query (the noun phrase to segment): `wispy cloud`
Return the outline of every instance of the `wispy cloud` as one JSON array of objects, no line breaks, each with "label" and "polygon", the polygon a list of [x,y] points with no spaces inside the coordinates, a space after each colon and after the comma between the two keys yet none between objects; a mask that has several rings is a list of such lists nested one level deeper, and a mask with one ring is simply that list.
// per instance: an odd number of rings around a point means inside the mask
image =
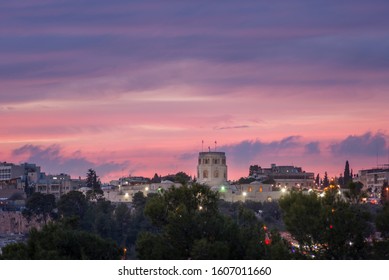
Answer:
[{"label": "wispy cloud", "polygon": [[239,129],[250,128],[250,126],[248,125],[238,125],[236,126],[227,126],[219,127],[215,127],[215,130],[222,130],[235,129]]}]

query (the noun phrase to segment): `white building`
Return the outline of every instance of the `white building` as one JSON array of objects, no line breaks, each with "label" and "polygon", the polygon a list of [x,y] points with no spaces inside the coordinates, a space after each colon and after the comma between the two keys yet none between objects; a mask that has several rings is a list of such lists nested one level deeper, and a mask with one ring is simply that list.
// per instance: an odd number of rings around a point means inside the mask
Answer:
[{"label": "white building", "polygon": [[269,180],[274,180],[275,187],[282,188],[298,188],[296,189],[313,188],[315,184],[314,172],[309,172],[303,171],[301,167],[289,166],[277,166],[276,164],[272,164],[270,168],[262,168],[257,165],[250,166],[249,176],[257,180],[261,181],[271,179]]},{"label": "white building", "polygon": [[209,186],[219,186],[225,184],[227,181],[227,173],[226,156],[224,152],[200,152],[199,154],[197,170],[197,181],[202,184],[205,184]]},{"label": "white building", "polygon": [[374,192],[380,192],[385,182],[389,182],[389,168],[374,168],[376,169],[372,169],[362,170],[358,171],[358,175],[354,178],[352,179],[356,182],[359,182],[363,184],[363,189],[368,190],[366,189],[370,189]]},{"label": "white building", "polygon": [[2,162],[4,163],[0,163],[0,181],[10,181],[10,180],[19,178],[24,175],[25,171],[23,167],[19,165],[17,165],[10,163]]}]

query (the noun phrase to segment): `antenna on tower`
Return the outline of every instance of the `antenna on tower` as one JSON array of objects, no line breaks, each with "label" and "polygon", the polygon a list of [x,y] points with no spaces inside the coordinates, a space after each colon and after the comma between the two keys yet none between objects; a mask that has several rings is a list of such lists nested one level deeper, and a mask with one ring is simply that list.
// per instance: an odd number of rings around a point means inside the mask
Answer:
[{"label": "antenna on tower", "polygon": [[215,141],[215,153],[216,151],[217,145],[217,141]]},{"label": "antenna on tower", "polygon": [[203,153],[204,140],[202,140],[202,151]]}]

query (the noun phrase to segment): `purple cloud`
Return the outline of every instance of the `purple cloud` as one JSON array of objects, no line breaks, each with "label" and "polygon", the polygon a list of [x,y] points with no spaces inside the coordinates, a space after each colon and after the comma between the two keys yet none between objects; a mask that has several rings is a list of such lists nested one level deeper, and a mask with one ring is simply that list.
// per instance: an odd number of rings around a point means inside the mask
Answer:
[{"label": "purple cloud", "polygon": [[26,145],[13,150],[12,153],[15,156],[25,156],[27,162],[35,163],[42,167],[42,171],[51,174],[66,173],[75,176],[84,176],[89,168],[95,169],[98,175],[102,177],[112,172],[127,170],[129,167],[129,162],[118,163],[111,161],[95,163],[81,156],[79,152],[74,153],[73,155],[67,156],[62,155],[62,151],[60,145],[52,145],[47,147],[32,145]]},{"label": "purple cloud", "polygon": [[253,141],[247,140],[241,142],[233,145],[228,145],[220,147],[220,150],[224,151],[231,157],[233,161],[240,163],[248,163],[257,157],[261,155],[271,153],[276,154],[279,152],[295,148],[301,145],[298,141],[300,137],[298,136],[290,136],[278,141],[273,141],[268,143],[257,140]]},{"label": "purple cloud", "polygon": [[[387,32],[389,21],[387,14],[389,3],[383,0],[365,1],[360,0],[346,1],[319,1],[309,2],[301,0],[285,1],[281,5],[262,1],[234,1],[216,0],[211,3],[203,1],[129,1],[118,0],[110,1],[32,1],[28,3],[6,2],[0,4],[4,15],[0,24],[0,81],[12,84],[2,91],[2,101],[37,100],[75,97],[85,90],[76,87],[65,95],[55,93],[58,89],[74,81],[92,83],[89,79],[99,79],[103,77],[111,83],[119,74],[128,77],[128,82],[123,82],[119,87],[123,92],[141,89],[145,90],[173,83],[196,85],[216,85],[224,89],[247,85],[321,86],[354,85],[377,82],[388,85],[387,80],[378,77],[354,76],[354,70],[384,73],[389,72],[389,39]],[[254,70],[241,73],[223,68],[223,75],[204,75],[200,69],[181,76],[181,67],[157,74],[150,71],[157,65],[163,65],[180,61],[206,61],[216,65],[235,66],[243,63],[250,64]],[[101,84],[94,84],[88,94],[99,97],[108,86],[99,91]],[[349,78],[339,77],[340,70],[350,72]],[[305,66],[314,64],[316,68],[305,70]],[[272,75],[268,75],[257,69],[267,69]],[[318,72],[315,77],[308,76],[313,72]],[[296,68],[301,74],[295,78]],[[142,76],[136,73],[145,71]]]},{"label": "purple cloud", "polygon": [[305,154],[310,155],[317,155],[321,153],[320,148],[320,143],[318,142],[311,142],[307,144],[306,143],[304,147],[305,153]]},{"label": "purple cloud", "polygon": [[373,157],[379,155],[386,155],[388,147],[387,146],[388,137],[382,133],[378,133],[374,134],[370,132],[361,135],[351,135],[342,141],[331,145],[330,147],[331,151],[334,156],[338,155],[343,156],[366,156]]}]

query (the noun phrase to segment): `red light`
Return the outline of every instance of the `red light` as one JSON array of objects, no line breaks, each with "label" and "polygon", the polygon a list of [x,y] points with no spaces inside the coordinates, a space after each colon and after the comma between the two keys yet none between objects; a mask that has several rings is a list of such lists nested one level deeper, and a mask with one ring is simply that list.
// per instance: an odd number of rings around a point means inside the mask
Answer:
[{"label": "red light", "polygon": [[266,245],[270,245],[271,243],[271,241],[268,237],[267,239],[266,237],[265,242]]},{"label": "red light", "polygon": [[328,228],[333,229],[333,225],[329,225],[331,226]]}]

